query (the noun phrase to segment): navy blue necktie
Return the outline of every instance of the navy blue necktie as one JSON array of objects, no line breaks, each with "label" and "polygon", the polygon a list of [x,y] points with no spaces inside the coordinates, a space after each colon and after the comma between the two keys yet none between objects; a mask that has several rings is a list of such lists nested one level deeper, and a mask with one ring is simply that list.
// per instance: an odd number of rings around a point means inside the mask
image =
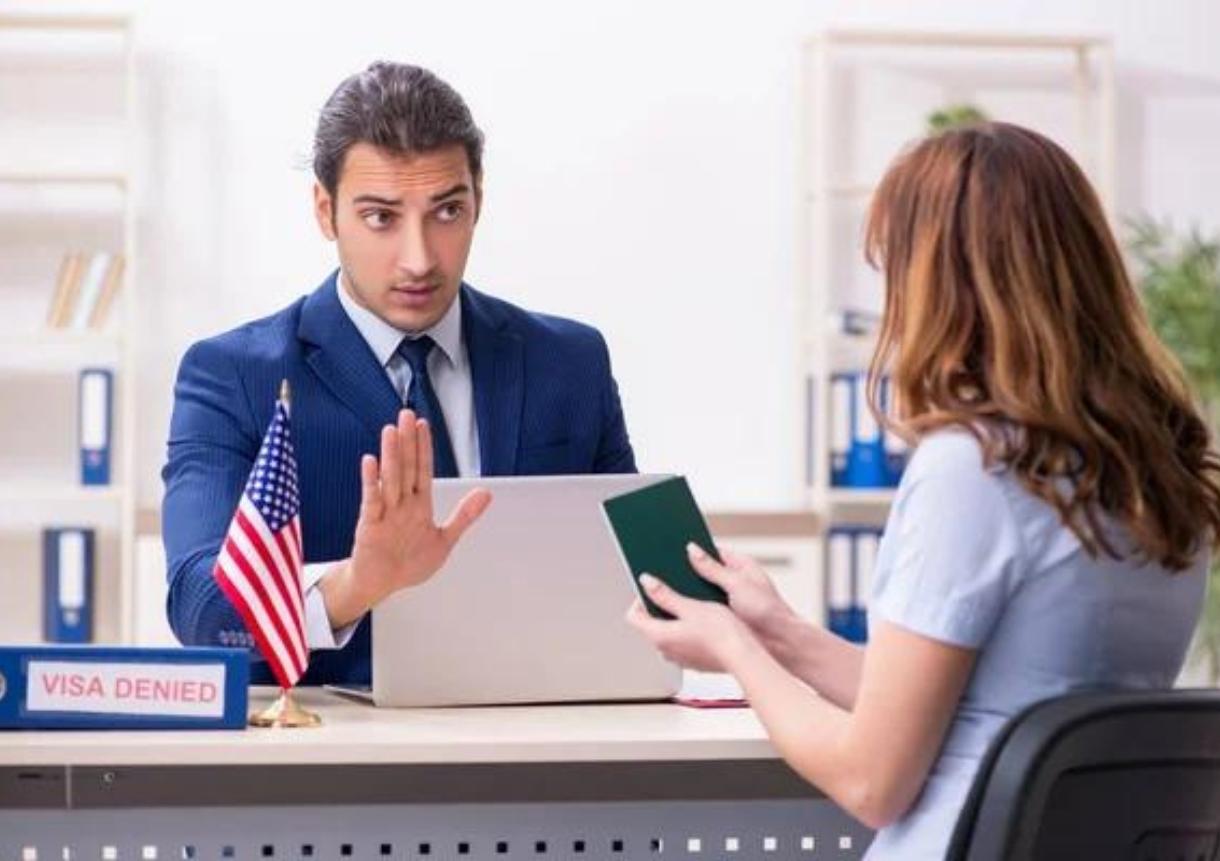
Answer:
[{"label": "navy blue necktie", "polygon": [[426,335],[415,339],[405,338],[396,351],[407,363],[412,373],[405,404],[418,417],[428,421],[432,433],[435,477],[443,478],[458,477],[456,461],[444,416],[427,370],[427,359],[435,344],[432,338]]}]

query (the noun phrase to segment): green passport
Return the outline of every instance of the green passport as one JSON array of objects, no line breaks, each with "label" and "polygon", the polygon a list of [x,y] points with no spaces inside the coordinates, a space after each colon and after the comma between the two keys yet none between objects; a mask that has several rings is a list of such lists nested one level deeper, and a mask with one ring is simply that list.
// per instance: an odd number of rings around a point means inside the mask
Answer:
[{"label": "green passport", "polygon": [[637,589],[649,613],[656,618],[674,618],[652,602],[638,584],[639,577],[645,573],[653,575],[678,592],[692,598],[728,603],[727,595],[720,587],[704,579],[691,567],[686,550],[687,542],[693,542],[719,561],[719,556],[707,526],[684,477],[678,476],[605,500],[602,506]]}]

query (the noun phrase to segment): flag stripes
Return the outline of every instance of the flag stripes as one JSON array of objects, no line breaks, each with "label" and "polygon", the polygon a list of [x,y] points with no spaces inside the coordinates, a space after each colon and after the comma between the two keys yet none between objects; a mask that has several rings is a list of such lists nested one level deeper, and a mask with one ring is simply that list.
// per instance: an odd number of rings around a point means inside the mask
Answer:
[{"label": "flag stripes", "polygon": [[308,646],[305,629],[305,612],[301,581],[303,558],[297,471],[290,433],[286,403],[279,401],[216,561],[214,575],[220,587],[238,612],[282,688],[293,687],[308,668]]}]

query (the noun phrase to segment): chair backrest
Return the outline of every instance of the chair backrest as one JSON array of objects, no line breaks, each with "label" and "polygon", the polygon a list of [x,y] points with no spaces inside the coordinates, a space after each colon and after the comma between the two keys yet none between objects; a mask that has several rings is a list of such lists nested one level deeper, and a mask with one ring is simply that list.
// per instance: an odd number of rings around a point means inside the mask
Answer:
[{"label": "chair backrest", "polygon": [[953,861],[1055,861],[1059,859],[1114,859],[1118,861],[1220,861],[1220,690],[1177,690],[1151,693],[1094,693],[1070,695],[1037,703],[1010,722],[984,758],[954,832],[946,859]]}]

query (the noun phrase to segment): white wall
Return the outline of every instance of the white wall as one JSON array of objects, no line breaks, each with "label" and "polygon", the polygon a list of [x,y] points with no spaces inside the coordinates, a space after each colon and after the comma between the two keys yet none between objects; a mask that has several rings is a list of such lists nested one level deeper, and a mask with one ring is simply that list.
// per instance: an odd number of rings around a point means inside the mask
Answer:
[{"label": "white wall", "polygon": [[317,109],[341,78],[379,57],[431,66],[463,93],[487,136],[486,207],[467,274],[473,284],[528,307],[578,317],[600,327],[609,340],[641,468],[688,471],[705,504],[718,508],[776,507],[797,503],[802,459],[794,313],[797,281],[798,49],[802,37],[826,26],[871,26],[1112,34],[1119,65],[1119,210],[1151,212],[1220,229],[1220,5],[1212,0],[1132,0],[905,2],[690,2],[464,3],[349,0],[343,3],[138,3],[140,90],[146,122],[139,264],[145,323],[141,442],[143,505],[154,505],[177,358],[191,341],[283,306],[318,283],[335,261],[310,219],[308,154]]}]

